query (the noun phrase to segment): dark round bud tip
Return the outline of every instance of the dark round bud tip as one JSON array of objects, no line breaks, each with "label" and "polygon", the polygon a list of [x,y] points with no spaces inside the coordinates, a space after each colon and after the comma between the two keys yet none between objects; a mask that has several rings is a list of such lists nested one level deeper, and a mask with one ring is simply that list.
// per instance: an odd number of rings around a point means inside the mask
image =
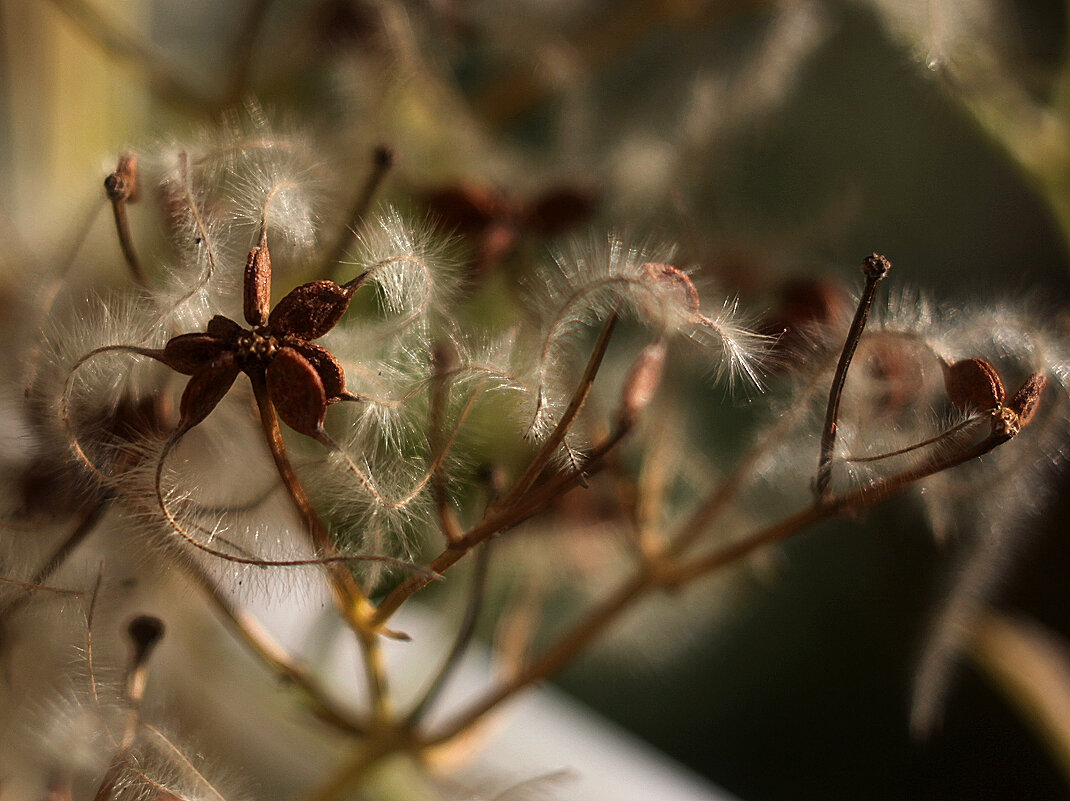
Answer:
[{"label": "dark round bud tip", "polygon": [[885,257],[874,253],[865,258],[862,263],[861,268],[863,273],[867,278],[879,280],[885,277],[885,276],[891,268],[891,262]]},{"label": "dark round bud tip", "polygon": [[389,168],[395,165],[397,157],[394,149],[386,145],[380,145],[375,148],[373,158],[375,166],[381,168]]},{"label": "dark round bud tip", "polygon": [[129,624],[127,630],[130,637],[134,644],[140,659],[144,659],[162,637],[165,629],[163,622],[158,617],[147,615],[141,615],[134,618]]},{"label": "dark round bud tip", "polygon": [[104,185],[108,199],[113,200],[119,199],[125,196],[125,186],[121,177],[116,173],[112,173],[107,176],[104,182]]}]

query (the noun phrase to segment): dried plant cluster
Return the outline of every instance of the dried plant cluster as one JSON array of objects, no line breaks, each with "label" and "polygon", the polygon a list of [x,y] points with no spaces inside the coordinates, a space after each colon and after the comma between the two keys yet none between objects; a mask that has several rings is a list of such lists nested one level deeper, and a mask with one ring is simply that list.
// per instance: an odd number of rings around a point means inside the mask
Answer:
[{"label": "dried plant cluster", "polygon": [[[681,590],[743,573],[753,556],[832,517],[852,517],[896,495],[920,498],[938,535],[955,528],[972,551],[930,635],[918,672],[912,724],[922,734],[937,723],[950,674],[1017,528],[1038,509],[1070,433],[1070,340],[1064,326],[1001,306],[945,308],[902,291],[881,294],[897,275],[884,255],[863,258],[859,294],[821,282],[800,283],[772,313],[750,316],[669,247],[610,233],[559,245],[508,292],[484,289],[529,237],[556,237],[585,224],[601,198],[577,181],[511,193],[463,182],[410,193],[430,210],[402,211],[374,199],[395,165],[394,149],[368,146],[364,182],[353,192],[339,185],[326,148],[295,131],[281,132],[253,103],[199,138],[124,151],[101,182],[113,218],[112,285],[97,286],[68,261],[12,281],[4,322],[0,519],[0,794],[7,798],[177,799],[274,797],[198,738],[206,724],[182,718],[182,675],[209,685],[240,650],[284,740],[297,729],[323,739],[318,777],[298,790],[309,801],[360,797],[386,764],[418,766],[423,797],[454,797],[440,765],[448,751],[476,754],[479,728],[510,701],[610,635],[634,643],[685,609],[694,638],[711,604]],[[764,56],[738,77],[750,106],[722,87],[715,99],[736,113],[703,125],[701,85],[665,175],[685,186],[688,148],[774,102],[793,60],[821,39],[817,4],[788,4]],[[289,651],[247,607],[266,600],[285,609],[319,607],[361,656],[360,674],[343,694],[308,654]],[[393,674],[383,644],[409,638],[394,615],[419,598],[450,626],[450,646],[436,661]],[[479,631],[498,662],[481,694],[457,703],[442,692]],[[709,444],[703,422],[747,397],[754,425],[742,450]],[[193,653],[211,614],[237,647]],[[248,84],[248,62],[236,57],[233,78],[212,104],[226,107]],[[353,32],[374,55],[396,19],[383,11],[383,30]],[[159,81],[183,102],[203,100],[189,85]],[[487,116],[508,115],[513,101],[489,94]],[[82,3],[58,4],[86,25]]]}]

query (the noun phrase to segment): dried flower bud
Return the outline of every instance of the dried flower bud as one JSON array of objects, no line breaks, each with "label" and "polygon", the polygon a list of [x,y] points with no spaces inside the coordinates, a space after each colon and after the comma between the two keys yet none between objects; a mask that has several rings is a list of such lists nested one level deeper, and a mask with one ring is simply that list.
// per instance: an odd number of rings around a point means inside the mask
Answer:
[{"label": "dried flower bud", "polygon": [[261,326],[266,324],[270,307],[271,275],[270,255],[267,246],[263,244],[252,248],[249,253],[245,269],[243,285],[243,310],[246,321],[253,326]]},{"label": "dried flower bud", "polygon": [[621,415],[623,420],[630,423],[644,410],[651,400],[660,383],[666,356],[666,348],[663,342],[659,340],[644,347],[633,364],[626,378],[622,392]]},{"label": "dried flower bud", "polygon": [[164,634],[165,627],[163,623],[158,617],[147,615],[136,616],[128,625],[127,632],[135,646],[135,661],[139,663],[145,661]]},{"label": "dried flower bud", "polygon": [[993,411],[1002,407],[1005,399],[1005,391],[1002,381],[991,364],[982,359],[971,358],[943,365],[945,385],[948,396],[957,409],[964,412],[973,411]]},{"label": "dried flower bud", "polygon": [[1016,392],[1007,407],[1018,415],[1020,427],[1024,428],[1032,419],[1039,405],[1040,399],[1047,382],[1047,377],[1042,373],[1035,373],[1028,378]]},{"label": "dried flower bud", "polygon": [[104,184],[108,199],[113,202],[121,200],[134,203],[138,198],[137,185],[137,156],[131,153],[126,153],[121,156],[115,171],[106,177]]},{"label": "dried flower bud", "polygon": [[861,266],[861,269],[866,278],[879,280],[884,278],[891,268],[891,262],[885,257],[874,253],[864,259]]},{"label": "dried flower bud", "polygon": [[682,304],[690,313],[697,313],[700,308],[700,302],[697,290],[688,275],[679,269],[671,265],[659,263],[647,262],[641,268],[650,280],[676,285],[682,294]]}]

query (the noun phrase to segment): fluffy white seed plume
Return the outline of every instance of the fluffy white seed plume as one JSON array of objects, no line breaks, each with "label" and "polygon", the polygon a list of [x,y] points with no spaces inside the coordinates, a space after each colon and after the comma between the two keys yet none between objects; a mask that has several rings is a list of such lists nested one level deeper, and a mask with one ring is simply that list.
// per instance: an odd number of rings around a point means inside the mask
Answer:
[{"label": "fluffy white seed plume", "polygon": [[530,433],[540,438],[549,432],[566,394],[566,378],[576,344],[590,327],[616,314],[632,317],[651,330],[656,338],[687,338],[714,355],[711,364],[715,376],[731,381],[742,377],[756,384],[768,339],[751,332],[740,323],[736,303],[727,299],[715,313],[704,313],[698,291],[687,273],[671,265],[672,249],[629,246],[615,235],[603,242],[578,246],[556,254],[553,262],[537,274],[532,288],[532,307],[541,312],[542,323],[533,378],[537,396]]},{"label": "fluffy white seed plume", "polygon": [[430,224],[410,221],[396,209],[388,209],[362,227],[358,234],[357,249],[351,260],[355,265],[355,273],[365,272],[368,282],[374,283],[380,291],[380,299],[385,312],[396,317],[391,330],[403,330],[413,328],[425,332],[433,314],[449,305],[457,289],[456,259],[450,254],[451,242]]},{"label": "fluffy white seed plume", "polygon": [[235,222],[256,232],[264,224],[273,248],[286,244],[299,253],[308,253],[316,246],[318,218],[317,200],[325,199],[326,187],[315,145],[293,129],[280,134],[273,129],[262,109],[254,104],[247,104],[245,115],[230,115],[218,142],[215,168],[222,170]]}]

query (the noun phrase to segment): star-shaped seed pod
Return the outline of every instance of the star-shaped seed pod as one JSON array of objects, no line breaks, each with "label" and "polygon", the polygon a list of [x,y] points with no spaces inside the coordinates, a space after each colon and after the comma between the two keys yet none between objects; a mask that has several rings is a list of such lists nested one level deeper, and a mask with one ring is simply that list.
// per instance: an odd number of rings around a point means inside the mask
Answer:
[{"label": "star-shaped seed pod", "polygon": [[359,399],[345,390],[344,371],[335,357],[326,349],[312,342],[328,333],[343,316],[364,275],[344,285],[321,279],[297,286],[270,311],[271,263],[264,236],[249,253],[244,275],[243,310],[249,329],[220,314],[211,319],[204,332],[174,336],[162,349],[144,352],[180,373],[191,376],[180,401],[180,419],[174,435],[179,436],[203,421],[227,393],[240,372],[246,373],[255,385],[266,385],[267,396],[281,419],[297,432],[324,442],[323,422],[328,405],[338,401]]}]

